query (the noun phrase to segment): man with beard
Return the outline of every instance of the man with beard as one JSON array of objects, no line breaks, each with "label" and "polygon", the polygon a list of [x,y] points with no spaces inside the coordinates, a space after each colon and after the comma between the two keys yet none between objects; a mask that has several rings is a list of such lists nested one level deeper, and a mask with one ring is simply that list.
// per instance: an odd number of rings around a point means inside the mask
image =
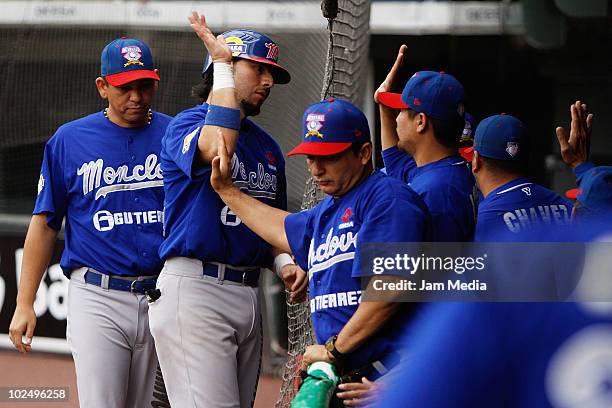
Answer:
[{"label": "man with beard", "polygon": [[207,48],[208,56],[204,66],[203,82],[193,89],[204,103],[179,113],[170,124],[162,142],[161,163],[165,178],[165,240],[160,248],[160,255],[165,262],[153,301],[150,306],[151,331],[154,337],[170,403],[175,407],[252,406],[256,391],[261,360],[262,333],[258,289],[260,268],[274,266],[283,279],[295,288],[306,284],[303,272],[296,281],[297,269],[289,255],[278,252],[246,227],[221,200],[210,185],[211,162],[217,153],[218,131],[222,133],[232,158],[234,182],[256,199],[277,208],[286,209],[286,184],[283,154],[273,138],[246,117],[258,114],[274,83],[287,84],[290,80],[290,74],[277,63],[278,47],[269,37],[254,31],[241,29],[231,30],[215,38],[202,16],[195,12],[190,18],[191,26]]}]

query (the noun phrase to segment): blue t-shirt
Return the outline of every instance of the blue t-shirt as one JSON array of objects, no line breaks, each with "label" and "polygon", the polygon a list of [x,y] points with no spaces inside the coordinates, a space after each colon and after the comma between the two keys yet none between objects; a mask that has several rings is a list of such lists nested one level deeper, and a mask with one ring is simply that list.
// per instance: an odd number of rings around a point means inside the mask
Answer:
[{"label": "blue t-shirt", "polygon": [[531,182],[524,178],[518,178],[495,189],[479,204],[475,237],[475,241],[494,241],[496,236],[509,232],[515,233],[524,232],[535,225],[543,224],[552,225],[561,225],[569,223],[571,214],[572,204],[567,200],[552,191]]},{"label": "blue t-shirt", "polygon": [[73,269],[81,267],[90,267],[103,273],[127,276],[158,274],[161,268],[161,262],[158,256],[158,248],[162,240],[163,204],[163,183],[158,156],[161,149],[161,139],[171,118],[155,111],[150,125],[137,128],[123,128],[113,123],[98,112],[63,125],[46,144],[38,188],[38,196],[33,214],[45,213],[49,227],[59,230],[65,217],[65,247],[61,260],[61,266],[68,277]]},{"label": "blue t-shirt", "polygon": [[414,401],[419,408],[455,407],[459,408],[502,407],[525,408],[592,407],[612,407],[612,310],[607,303],[439,303],[429,305],[407,334],[410,353],[406,361],[400,364],[376,406],[390,408],[407,406],[407,401]]},{"label": "blue t-shirt", "polygon": [[[359,270],[361,245],[366,242],[378,243],[393,242],[420,242],[429,240],[430,221],[427,209],[421,198],[405,184],[376,171],[369,177],[340,198],[328,197],[312,209],[289,215],[285,221],[285,230],[292,252],[301,268],[308,272],[312,321],[318,344],[322,344],[330,337],[339,333],[358,308],[361,295],[361,277],[372,273]],[[406,316],[398,310],[391,320],[364,344],[348,355],[346,369],[359,368],[396,348],[400,330],[406,323]]]},{"label": "blue t-shirt", "polygon": [[419,167],[411,156],[394,146],[382,151],[382,155],[386,168],[387,174],[408,183],[412,189],[422,197],[428,208],[432,218],[432,240],[436,242],[462,242],[471,241],[474,233],[475,217],[475,206],[473,195],[475,181],[467,162],[459,156],[451,156]]},{"label": "blue t-shirt", "polygon": [[[162,142],[161,164],[164,174],[165,208],[165,239],[160,248],[160,255],[163,260],[175,256],[195,258],[207,262],[218,262],[236,266],[268,266],[272,263],[271,246],[248,228],[242,222],[219,197],[210,184],[211,165],[199,162],[198,138],[206,116],[208,105],[202,104],[179,113],[169,125]],[[286,192],[285,163],[281,149],[270,135],[249,120],[243,120],[232,162],[232,180],[242,191],[267,204],[280,209],[286,209],[287,203]]]}]

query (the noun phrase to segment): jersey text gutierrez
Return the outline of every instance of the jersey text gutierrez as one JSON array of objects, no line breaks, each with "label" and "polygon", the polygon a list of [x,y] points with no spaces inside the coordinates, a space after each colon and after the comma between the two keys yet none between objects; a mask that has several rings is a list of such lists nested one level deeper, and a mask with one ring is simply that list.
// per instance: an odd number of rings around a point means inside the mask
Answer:
[{"label": "jersey text gutierrez", "polygon": [[[144,165],[137,164],[132,169],[131,175],[127,165],[120,166],[116,169],[110,166],[104,168],[104,163],[103,159],[83,163],[77,171],[77,176],[83,176],[83,194],[86,195],[96,189],[95,200],[105,196],[109,193],[117,191],[134,190],[163,186],[163,176],[157,155],[151,153],[146,159]],[[106,185],[100,188],[102,179]]]},{"label": "jersey text gutierrez", "polygon": [[310,304],[311,314],[319,310],[338,307],[351,306],[357,306],[361,301],[361,290],[356,291],[342,292],[319,295],[310,300]]},{"label": "jersey text gutierrez", "polygon": [[116,226],[123,225],[140,224],[163,223],[163,212],[158,210],[127,212],[122,212],[112,213],[106,210],[102,210],[94,214],[93,223],[97,230],[103,232],[111,230]]}]

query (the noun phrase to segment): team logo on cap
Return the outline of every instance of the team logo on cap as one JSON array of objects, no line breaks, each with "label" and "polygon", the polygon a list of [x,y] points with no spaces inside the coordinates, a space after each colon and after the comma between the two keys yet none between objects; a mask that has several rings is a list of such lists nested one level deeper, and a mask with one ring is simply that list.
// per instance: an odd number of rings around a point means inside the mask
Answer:
[{"label": "team logo on cap", "polygon": [[519,152],[519,144],[516,142],[508,142],[505,150],[510,156],[514,158]]},{"label": "team logo on cap", "polygon": [[232,53],[232,57],[236,57],[243,53],[247,52],[247,46],[248,45],[244,44],[243,40],[237,37],[228,37],[227,39],[226,37],[226,42]]},{"label": "team logo on cap", "polygon": [[277,61],[279,53],[279,51],[278,47],[275,43],[271,42],[272,43],[265,43],[266,48],[268,48],[268,52],[266,58],[275,61]]},{"label": "team logo on cap", "polygon": [[324,136],[318,131],[323,127],[323,122],[325,122],[325,114],[312,113],[307,115],[306,122],[306,126],[308,130],[305,137],[315,136],[321,138]]},{"label": "team logo on cap", "polygon": [[145,66],[140,60],[142,53],[141,49],[137,46],[126,46],[121,49],[122,56],[128,61],[124,64],[124,68],[125,67],[136,64],[141,66]]},{"label": "team logo on cap", "polygon": [[473,131],[471,123],[467,120],[465,120],[464,128],[461,136],[460,141],[461,142],[473,141],[473,139],[472,135]]}]

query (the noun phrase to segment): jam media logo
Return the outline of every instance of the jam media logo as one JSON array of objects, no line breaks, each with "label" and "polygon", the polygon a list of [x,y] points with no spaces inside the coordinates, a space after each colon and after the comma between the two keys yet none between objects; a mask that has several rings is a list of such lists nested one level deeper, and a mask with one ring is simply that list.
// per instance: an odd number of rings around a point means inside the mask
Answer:
[{"label": "jam media logo", "polygon": [[142,53],[141,49],[137,46],[127,46],[122,48],[121,52],[123,56],[128,62],[125,63],[124,66],[125,67],[132,65],[136,65],[145,66],[140,60],[141,56],[142,58]]},{"label": "jam media logo", "polygon": [[306,137],[315,136],[321,138],[325,137],[319,131],[323,126],[323,122],[325,122],[326,114],[318,114],[312,113],[307,115],[306,122],[306,127],[308,131],[305,136]]},{"label": "jam media logo", "polygon": [[514,158],[517,155],[519,151],[519,144],[516,142],[508,142],[505,150],[510,156]]},{"label": "jam media logo", "polygon": [[247,45],[245,44],[244,44],[243,40],[237,37],[229,37],[225,39],[228,46],[232,52],[232,56],[235,57],[239,56],[240,54],[245,53],[247,49]]},{"label": "jam media logo", "polygon": [[265,157],[268,163],[268,167],[271,169],[276,171],[277,170],[276,166],[277,164],[277,160],[274,154],[270,151],[266,151],[265,153]]}]

